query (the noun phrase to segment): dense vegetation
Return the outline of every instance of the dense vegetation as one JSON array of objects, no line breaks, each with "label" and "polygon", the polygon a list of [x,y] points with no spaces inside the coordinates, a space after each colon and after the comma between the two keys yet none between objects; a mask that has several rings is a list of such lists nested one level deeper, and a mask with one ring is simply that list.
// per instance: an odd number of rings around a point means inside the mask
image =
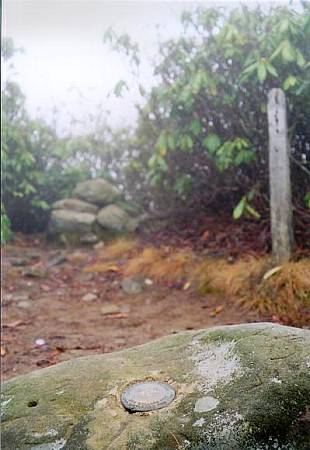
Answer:
[{"label": "dense vegetation", "polygon": [[[268,164],[267,93],[272,87],[281,87],[286,93],[288,102],[294,203],[298,210],[302,209],[309,198],[310,136],[309,132],[310,98],[310,6],[304,2],[300,13],[280,6],[269,11],[244,7],[234,10],[228,14],[219,9],[199,9],[195,14],[183,13],[184,34],[178,39],[165,42],[160,47],[161,62],[154,69],[161,81],[147,96],[147,105],[141,109],[137,137],[143,159],[136,162],[136,175],[147,174],[147,185],[160,185],[159,203],[188,204],[211,206],[231,209],[237,205],[233,215],[237,218],[245,212],[257,220],[268,207]],[[106,36],[116,48],[137,55],[137,47],[123,36],[118,37],[111,30]]]},{"label": "dense vegetation", "polygon": [[[200,211],[226,211],[236,219],[242,216],[257,221],[268,216],[268,142],[266,100],[269,88],[280,87],[286,92],[288,104],[294,208],[296,223],[306,227],[309,219],[310,143],[309,119],[310,115],[310,3],[303,2],[298,11],[285,7],[277,7],[269,11],[242,7],[226,13],[220,9],[198,9],[195,13],[183,13],[184,32],[179,38],[162,43],[159,48],[160,60],[154,68],[159,83],[149,93],[140,85],[141,94],[145,97],[145,105],[139,108],[139,120],[135,131],[111,130],[105,122],[99,119],[93,133],[86,136],[58,138],[55,131],[42,122],[30,119],[24,107],[24,99],[17,84],[8,79],[4,86],[3,99],[4,112],[3,133],[3,205],[14,229],[31,231],[45,227],[49,203],[67,194],[76,182],[91,176],[105,175],[113,178],[133,198],[144,207],[161,211],[194,208]],[[139,52],[128,36],[118,36],[110,29],[105,36],[117,51],[125,51],[133,65],[139,65]],[[11,44],[4,47],[3,57],[7,59],[13,56],[14,50]],[[125,81],[119,81],[115,91],[118,96],[126,85]]]},{"label": "dense vegetation", "polygon": [[[27,232],[40,231],[44,230],[48,221],[50,206],[56,200],[69,196],[76,183],[87,179],[93,176],[104,176],[111,179],[111,172],[121,180],[120,172],[121,168],[119,163],[123,155],[124,144],[127,140],[128,130],[120,130],[116,133],[108,126],[101,116],[96,118],[94,126],[94,132],[87,135],[78,137],[74,136],[58,137],[56,131],[41,120],[35,120],[30,117],[25,107],[25,98],[19,86],[9,72],[3,86],[2,97],[3,114],[2,131],[2,144],[1,151],[3,175],[2,179],[1,228],[1,241],[7,240],[11,233],[10,229]],[[12,61],[15,53],[22,50],[15,49],[12,40],[8,39],[2,45],[2,57],[6,66],[14,67]]]}]

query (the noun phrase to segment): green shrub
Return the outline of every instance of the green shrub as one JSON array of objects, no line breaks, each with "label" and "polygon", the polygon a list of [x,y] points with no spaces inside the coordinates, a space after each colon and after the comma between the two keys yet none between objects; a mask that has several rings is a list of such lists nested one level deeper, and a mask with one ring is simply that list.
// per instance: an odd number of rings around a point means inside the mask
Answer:
[{"label": "green shrub", "polygon": [[[159,82],[146,96],[146,105],[140,109],[136,142],[141,151],[136,161],[131,161],[131,171],[142,179],[143,191],[146,185],[160,208],[181,205],[197,205],[200,209],[205,205],[212,205],[217,209],[226,208],[232,212],[236,205],[251,192],[255,193],[250,204],[247,196],[247,209],[255,207],[252,211],[268,212],[268,154],[267,93],[271,88],[281,87],[287,95],[290,134],[293,190],[295,204],[304,205],[303,200],[309,182],[310,166],[310,133],[309,128],[310,104],[310,3],[303,2],[298,10],[289,7],[277,6],[270,9],[244,6],[226,12],[221,8],[198,8],[196,12],[183,14],[184,30],[180,37],[160,44],[161,61],[153,68]],[[137,47],[128,39],[118,37],[110,30],[106,37],[117,51],[124,49],[131,56],[137,53]]]},{"label": "green shrub", "polygon": [[10,221],[7,215],[3,204],[1,202],[1,244],[4,244],[9,241],[12,235]]},{"label": "green shrub", "polygon": [[[5,228],[15,230],[26,232],[43,231],[47,225],[51,204],[58,199],[68,197],[78,182],[97,176],[111,177],[113,171],[120,185],[122,181],[121,175],[123,166],[122,159],[123,151],[126,146],[127,130],[118,130],[114,133],[100,117],[96,118],[93,132],[86,135],[74,137],[70,135],[60,138],[54,129],[41,120],[35,120],[30,117],[25,108],[25,98],[19,86],[12,78],[8,77],[3,84],[2,99],[2,144],[1,148],[2,164],[2,198],[6,213],[3,220]],[[6,39],[2,47],[2,57],[6,65],[18,50],[14,49],[12,39]]]}]

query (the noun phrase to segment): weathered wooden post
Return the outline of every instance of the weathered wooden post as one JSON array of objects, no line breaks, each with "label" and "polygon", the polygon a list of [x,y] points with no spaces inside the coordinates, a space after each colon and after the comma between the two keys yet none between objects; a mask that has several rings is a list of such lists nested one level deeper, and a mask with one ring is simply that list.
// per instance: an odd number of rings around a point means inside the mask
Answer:
[{"label": "weathered wooden post", "polygon": [[272,241],[272,250],[275,261],[279,264],[290,259],[294,240],[292,221],[292,205],[291,194],[289,145],[287,128],[286,101],[284,92],[280,89],[271,89],[268,94],[268,118],[269,140],[269,168],[270,190],[271,225]]}]

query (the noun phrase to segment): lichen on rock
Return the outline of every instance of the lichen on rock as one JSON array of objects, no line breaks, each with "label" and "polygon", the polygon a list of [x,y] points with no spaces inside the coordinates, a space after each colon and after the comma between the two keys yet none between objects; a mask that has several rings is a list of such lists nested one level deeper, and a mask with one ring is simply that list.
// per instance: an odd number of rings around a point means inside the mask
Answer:
[{"label": "lichen on rock", "polygon": [[124,234],[129,234],[135,232],[144,215],[137,217],[131,216],[130,212],[131,208],[129,203],[123,200],[120,192],[117,187],[106,180],[99,178],[79,183],[74,189],[72,194],[73,198],[66,198],[53,203],[48,228],[48,237],[56,240],[66,245],[73,246],[84,244],[94,244],[99,240],[108,241]]},{"label": "lichen on rock", "polygon": [[[134,348],[111,354],[90,356],[73,360],[16,378],[3,385],[2,449],[7,450],[62,450],[176,450],[272,450],[305,450],[309,448],[309,418],[306,413],[310,403],[309,349],[310,331],[264,323],[219,327],[206,330],[180,333]],[[176,398],[166,407],[145,413],[128,413],[120,402],[122,392],[134,382],[154,380],[170,384],[176,392]]]},{"label": "lichen on rock", "polygon": [[93,179],[79,183],[78,184],[73,191],[73,196],[78,198],[86,202],[102,207],[110,204],[114,202],[121,195],[119,191],[116,187],[106,180],[101,178],[96,178],[98,179]]}]

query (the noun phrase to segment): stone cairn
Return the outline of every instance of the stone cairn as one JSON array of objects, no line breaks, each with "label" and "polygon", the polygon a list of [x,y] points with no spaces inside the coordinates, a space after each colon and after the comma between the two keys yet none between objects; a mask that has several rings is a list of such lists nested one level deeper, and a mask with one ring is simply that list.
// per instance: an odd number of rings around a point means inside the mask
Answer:
[{"label": "stone cairn", "polygon": [[130,216],[123,208],[124,202],[121,201],[121,194],[119,190],[106,180],[99,178],[79,183],[73,191],[72,197],[57,201],[52,206],[52,210],[48,230],[48,234],[53,237],[61,237],[81,243],[88,244],[96,243],[99,240],[106,240],[123,233],[134,232],[138,225],[138,220]]}]

